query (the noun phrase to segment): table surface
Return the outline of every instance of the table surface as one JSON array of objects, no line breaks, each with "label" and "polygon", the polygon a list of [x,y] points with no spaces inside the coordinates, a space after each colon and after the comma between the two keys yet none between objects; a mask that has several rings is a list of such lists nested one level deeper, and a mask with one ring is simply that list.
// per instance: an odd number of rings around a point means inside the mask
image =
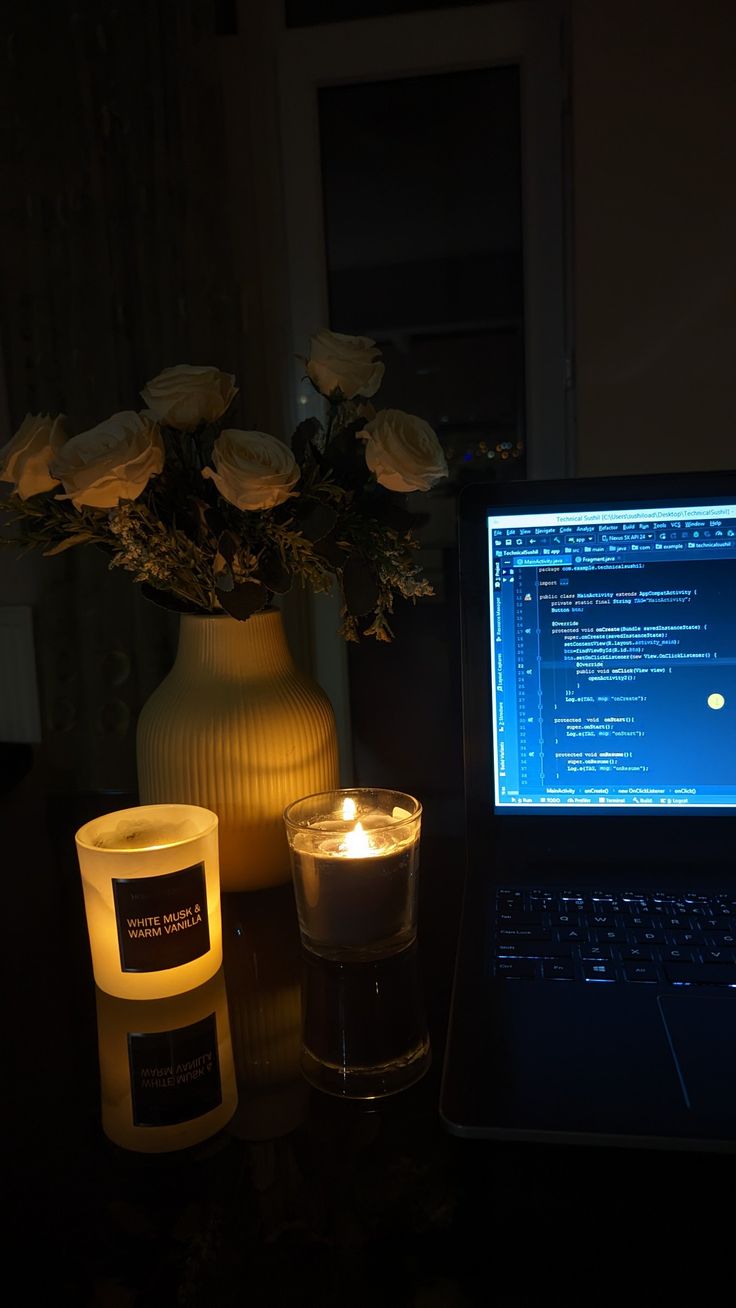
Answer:
[{"label": "table surface", "polygon": [[432,1068],[418,1084],[388,1099],[364,1103],[339,1100],[308,1087],[299,1073],[299,943],[291,888],[226,898],[225,961],[231,1015],[251,1032],[250,1052],[235,1041],[240,1105],[233,1123],[204,1144],[176,1154],[136,1154],[113,1145],[102,1133],[94,990],[73,836],[81,820],[126,804],[128,796],[48,796],[34,770],[0,797],[4,833],[9,1047],[11,1103],[6,1120],[13,1246],[25,1288],[17,1303],[125,1305],[400,1305],[452,1308],[456,1305],[568,1303],[650,1304],[654,1293],[682,1304],[689,1293],[732,1296],[732,1159],[711,1155],[458,1141],[444,1132],[438,1116],[439,1088],[463,880],[462,840],[424,824],[418,956],[433,1052]]}]

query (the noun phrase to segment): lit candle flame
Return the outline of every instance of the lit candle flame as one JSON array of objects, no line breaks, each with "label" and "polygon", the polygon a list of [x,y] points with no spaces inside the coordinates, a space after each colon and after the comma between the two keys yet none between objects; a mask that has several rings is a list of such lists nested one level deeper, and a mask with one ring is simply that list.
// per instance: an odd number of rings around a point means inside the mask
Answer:
[{"label": "lit candle flame", "polygon": [[342,844],[342,848],[346,854],[352,857],[367,857],[372,851],[372,847],[368,836],[359,820],[353,829],[345,834]]},{"label": "lit candle flame", "polygon": [[342,815],[343,820],[350,821],[355,819],[357,811],[356,804],[353,798],[348,796],[343,800]]}]

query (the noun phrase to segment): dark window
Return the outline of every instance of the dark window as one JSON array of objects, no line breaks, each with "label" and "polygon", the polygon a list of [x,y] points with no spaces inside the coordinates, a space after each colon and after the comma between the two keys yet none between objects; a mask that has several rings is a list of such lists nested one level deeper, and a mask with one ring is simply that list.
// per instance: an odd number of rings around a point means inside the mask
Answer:
[{"label": "dark window", "polygon": [[410,495],[411,506],[429,517],[422,531],[423,561],[437,592],[435,599],[396,608],[394,644],[377,646],[369,638],[350,648],[351,712],[358,784],[394,784],[433,801],[435,815],[461,796],[460,684],[456,602],[455,491],[468,478],[524,474],[524,339],[519,68],[511,65],[324,88],[318,94],[331,329],[374,337],[383,350],[387,376],[373,403],[378,407],[397,407],[425,418],[438,433],[447,455],[451,478],[428,494]]},{"label": "dark window", "polygon": [[455,480],[480,469],[485,475],[505,444],[518,459],[523,441],[523,303],[520,169],[519,76],[515,66],[322,89],[319,101],[331,329],[373,335],[384,351],[387,375],[378,399],[382,407],[398,407],[425,417],[440,434]]}]

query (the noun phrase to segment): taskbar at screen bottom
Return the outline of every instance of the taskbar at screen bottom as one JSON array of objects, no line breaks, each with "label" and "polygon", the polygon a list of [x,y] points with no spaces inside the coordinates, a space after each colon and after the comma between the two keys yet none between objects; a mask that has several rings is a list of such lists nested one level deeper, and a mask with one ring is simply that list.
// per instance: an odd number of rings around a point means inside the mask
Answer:
[{"label": "taskbar at screen bottom", "polygon": [[710,790],[668,795],[624,794],[561,795],[539,794],[496,797],[495,810],[504,813],[557,810],[598,811],[654,811],[696,809],[700,812],[715,810],[736,812],[736,792],[718,792]]}]

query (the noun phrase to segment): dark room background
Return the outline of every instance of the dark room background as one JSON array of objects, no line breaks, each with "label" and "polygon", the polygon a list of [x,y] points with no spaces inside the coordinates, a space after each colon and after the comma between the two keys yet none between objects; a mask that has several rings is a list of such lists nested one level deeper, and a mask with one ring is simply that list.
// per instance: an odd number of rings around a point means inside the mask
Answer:
[{"label": "dark room background", "polygon": [[[209,0],[80,0],[54,7],[33,0],[5,8],[2,52],[3,138],[0,440],[7,440],[28,411],[63,411],[77,432],[119,409],[137,407],[139,388],[160,369],[178,362],[211,363],[237,374],[241,387],[239,424],[287,436],[295,384],[283,182],[278,67],[283,45],[343,18],[345,42],[359,40],[366,22],[392,23],[391,13],[435,13],[438,5],[250,0],[225,4]],[[552,7],[561,19],[565,128],[566,304],[575,471],[579,474],[732,466],[736,407],[736,201],[733,162],[736,152],[736,27],[731,0],[706,0],[696,8],[659,0],[574,0]],[[507,136],[476,121],[459,148],[436,163],[460,192],[474,164],[480,206],[458,228],[483,264],[470,272],[470,300],[457,276],[431,294],[438,252],[426,249],[399,289],[413,311],[389,323],[379,304],[351,281],[339,249],[340,171],[323,170],[330,303],[335,330],[380,333],[394,380],[383,402],[422,412],[410,388],[441,358],[453,381],[468,367],[452,433],[452,484],[434,497],[425,556],[439,599],[400,617],[395,647],[357,651],[350,669],[358,781],[380,780],[441,797],[456,795],[459,738],[446,735],[456,717],[451,507],[466,452],[475,471],[486,429],[513,444],[524,437],[516,334],[521,330],[520,213],[506,207],[503,257],[482,245],[498,199],[484,172],[483,142],[505,151],[516,127],[510,110]],[[45,767],[58,787],[71,772],[82,789],[127,790],[134,786],[134,732],[138,709],[172,660],[176,628],[170,617],[146,605],[124,578],[82,553],[51,561],[1,559],[0,606],[33,605]],[[385,776],[384,741],[369,736],[383,682],[385,703],[403,700],[406,712],[397,777]],[[322,101],[323,159],[339,141],[367,88],[328,89]],[[299,661],[314,667],[315,615],[296,600],[287,618]],[[386,102],[372,111],[372,168],[392,159],[377,130],[402,108]],[[432,155],[409,127],[406,149],[429,170]],[[445,392],[429,396],[440,435]],[[516,164],[509,153],[504,184],[513,201]],[[443,343],[436,324],[453,320],[455,337]],[[396,329],[414,326],[413,357]],[[460,86],[455,101],[459,131],[464,111]],[[504,72],[512,100],[515,72]]]}]

